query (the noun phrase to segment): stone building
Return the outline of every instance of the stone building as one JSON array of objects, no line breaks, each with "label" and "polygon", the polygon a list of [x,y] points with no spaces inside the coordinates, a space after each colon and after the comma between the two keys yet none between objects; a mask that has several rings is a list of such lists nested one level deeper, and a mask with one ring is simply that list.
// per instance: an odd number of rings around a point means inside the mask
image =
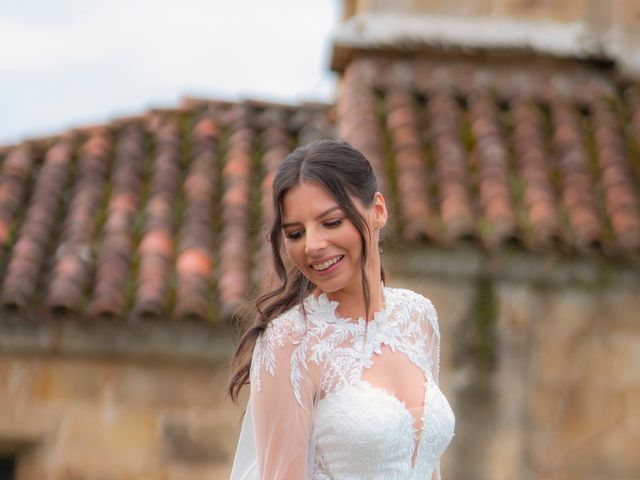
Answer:
[{"label": "stone building", "polygon": [[640,262],[640,85],[638,73],[640,17],[633,1],[363,1],[344,3],[345,18],[335,31],[332,66],[342,77],[335,105],[277,105],[251,101],[234,103],[188,98],[174,109],[149,111],[141,115],[0,148],[0,473],[20,480],[227,479],[242,410],[224,399],[228,360],[234,346],[230,313],[252,295],[268,264],[260,228],[270,218],[269,187],[274,169],[291,148],[320,137],[343,137],[365,152],[377,171],[392,212],[382,256],[392,285],[413,288],[431,298],[439,312],[442,335],[442,385],[457,415],[456,436],[443,460],[444,479],[640,479]]}]

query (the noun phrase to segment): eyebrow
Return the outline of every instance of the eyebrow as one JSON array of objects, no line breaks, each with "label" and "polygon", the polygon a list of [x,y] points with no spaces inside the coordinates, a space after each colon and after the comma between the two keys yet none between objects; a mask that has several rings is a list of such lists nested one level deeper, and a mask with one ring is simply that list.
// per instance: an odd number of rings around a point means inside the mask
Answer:
[{"label": "eyebrow", "polygon": [[[336,210],[342,210],[341,207],[336,205],[336,206],[330,208],[320,213],[320,214],[316,216],[316,220],[321,218],[331,213]],[[301,224],[301,222],[290,222],[282,225],[282,229],[289,227],[296,226]]]}]

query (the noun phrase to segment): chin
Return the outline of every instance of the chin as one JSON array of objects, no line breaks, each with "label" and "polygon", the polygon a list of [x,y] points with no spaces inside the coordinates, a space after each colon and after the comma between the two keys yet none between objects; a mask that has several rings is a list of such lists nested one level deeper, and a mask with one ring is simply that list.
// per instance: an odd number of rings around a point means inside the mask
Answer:
[{"label": "chin", "polygon": [[318,289],[319,287],[321,291],[325,293],[333,293],[337,291],[341,290],[341,288],[332,286],[318,285]]},{"label": "chin", "polygon": [[348,282],[341,281],[338,279],[333,280],[325,281],[320,280],[316,282],[313,282],[317,287],[319,289],[323,292],[329,294],[341,291],[349,287],[350,283]]}]

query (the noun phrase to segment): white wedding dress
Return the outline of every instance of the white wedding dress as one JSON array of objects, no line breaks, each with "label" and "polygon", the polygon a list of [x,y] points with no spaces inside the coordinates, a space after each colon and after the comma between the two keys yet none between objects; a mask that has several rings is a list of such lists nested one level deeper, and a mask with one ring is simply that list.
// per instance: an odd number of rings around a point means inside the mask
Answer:
[{"label": "white wedding dress", "polygon": [[455,419],[449,404],[438,386],[439,353],[440,339],[436,311],[429,300],[411,291],[384,287],[384,307],[370,322],[341,318],[336,313],[338,304],[329,300],[326,295],[310,296],[304,301],[304,311],[296,307],[272,321],[257,343],[252,358],[250,399],[244,421],[230,480],[304,480],[440,480],[439,460],[453,436]]}]

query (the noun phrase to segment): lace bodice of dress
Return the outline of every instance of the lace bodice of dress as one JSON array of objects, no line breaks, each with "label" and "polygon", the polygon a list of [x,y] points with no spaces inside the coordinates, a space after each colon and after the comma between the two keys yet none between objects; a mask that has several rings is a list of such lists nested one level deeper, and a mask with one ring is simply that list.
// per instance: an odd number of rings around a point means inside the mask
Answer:
[{"label": "lace bodice of dress", "polygon": [[[430,301],[409,290],[384,288],[384,310],[377,313],[370,322],[341,318],[336,313],[337,303],[329,301],[326,295],[308,297],[304,303],[305,315],[300,308],[293,309],[273,321],[258,342],[254,351],[251,375],[252,395],[260,395],[262,384],[276,378],[279,369],[285,369],[289,380],[288,385],[296,412],[292,412],[293,419],[309,416],[308,445],[306,452],[308,477],[317,480],[378,479],[397,480],[439,478],[438,461],[453,436],[454,414],[438,386],[439,332],[436,312]],[[370,382],[364,378],[376,378],[376,355],[402,356],[408,370],[416,366],[413,388],[421,393],[422,405],[407,405],[393,393],[393,382],[386,385],[389,375],[379,376],[380,382]],[[287,356],[278,355],[281,350],[287,351]],[[296,428],[300,423],[294,422],[290,428]]]}]

